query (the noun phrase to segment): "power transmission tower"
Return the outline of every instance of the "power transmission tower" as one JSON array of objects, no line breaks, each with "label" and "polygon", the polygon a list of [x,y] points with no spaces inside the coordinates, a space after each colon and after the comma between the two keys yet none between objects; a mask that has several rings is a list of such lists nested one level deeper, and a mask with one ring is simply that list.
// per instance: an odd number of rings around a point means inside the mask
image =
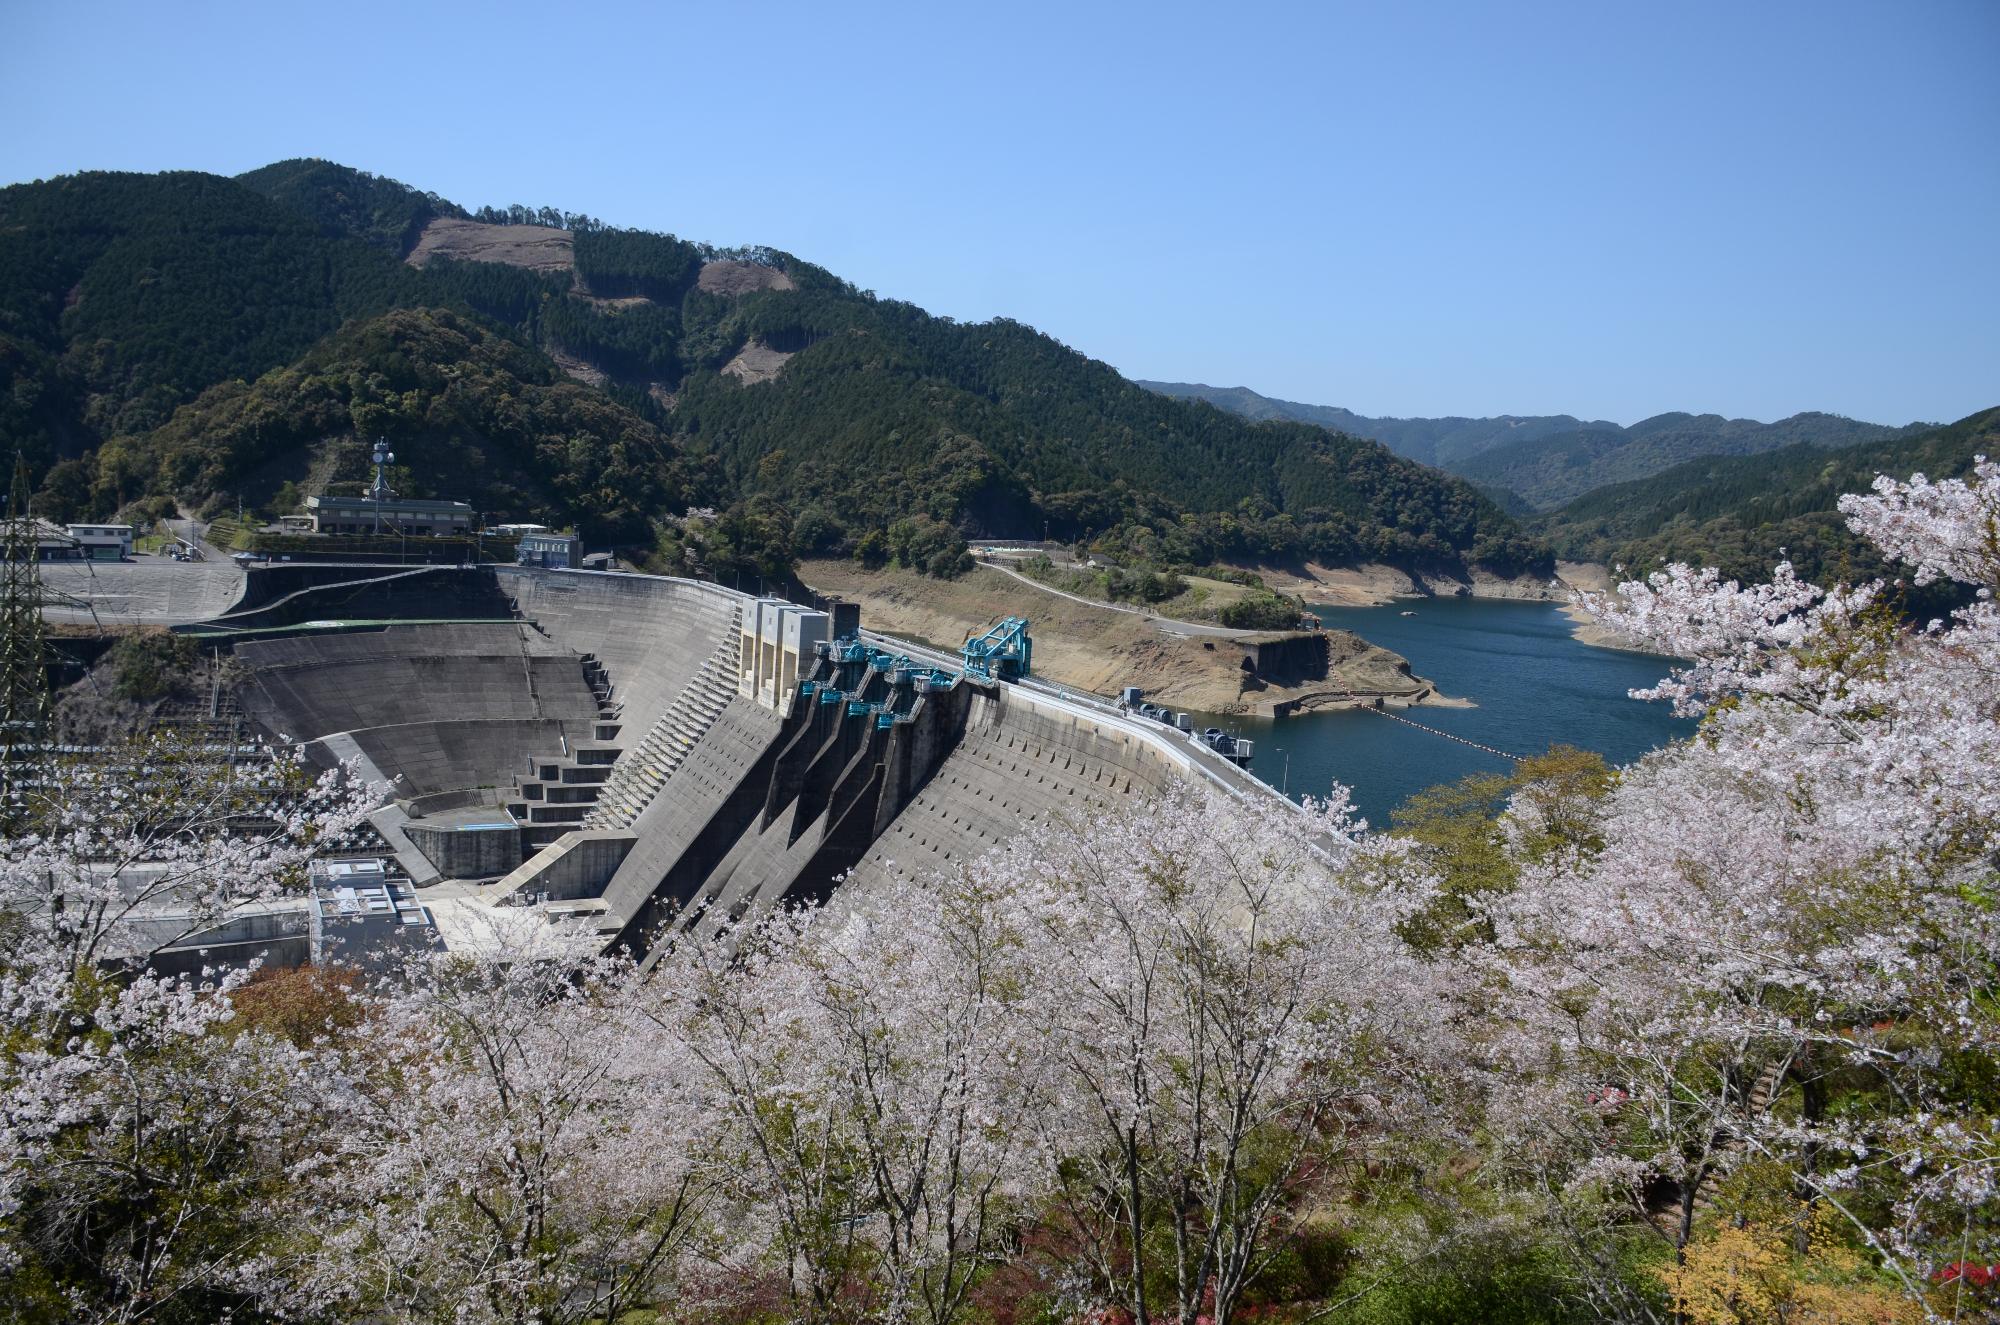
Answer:
[{"label": "power transmission tower", "polygon": [[44,631],[36,522],[27,513],[28,473],[24,457],[18,455],[7,499],[4,527],[0,527],[0,822],[11,822],[16,814],[19,787],[44,749],[47,733],[48,691],[44,660]]}]

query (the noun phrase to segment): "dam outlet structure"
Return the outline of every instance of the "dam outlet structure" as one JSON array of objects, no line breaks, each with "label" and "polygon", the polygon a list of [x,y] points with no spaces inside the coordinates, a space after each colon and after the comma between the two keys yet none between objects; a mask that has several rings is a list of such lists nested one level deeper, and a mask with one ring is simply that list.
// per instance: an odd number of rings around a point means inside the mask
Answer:
[{"label": "dam outlet structure", "polygon": [[895,877],[955,868],[1027,831],[1089,820],[1180,781],[1206,780],[1241,798],[1277,795],[1187,732],[1034,681],[1029,623],[1013,618],[966,642],[958,657],[862,631],[847,604],[828,611],[681,578],[527,567],[356,568],[283,567],[264,582],[253,569],[235,611],[178,628],[234,655],[238,704],[266,738],[302,744],[317,764],[345,763],[390,789],[370,818],[382,852],[414,886],[446,947],[478,946],[523,926],[585,932],[643,959],[669,930],[711,931],[781,905],[815,903]]}]

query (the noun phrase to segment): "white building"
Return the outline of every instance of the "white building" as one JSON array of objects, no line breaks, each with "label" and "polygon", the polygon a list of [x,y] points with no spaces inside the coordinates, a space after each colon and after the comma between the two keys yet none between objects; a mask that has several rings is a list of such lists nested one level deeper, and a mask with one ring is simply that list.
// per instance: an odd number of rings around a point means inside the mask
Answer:
[{"label": "white building", "polygon": [[78,555],[84,559],[117,561],[130,559],[133,551],[133,527],[127,524],[69,524],[66,530],[78,547]]}]

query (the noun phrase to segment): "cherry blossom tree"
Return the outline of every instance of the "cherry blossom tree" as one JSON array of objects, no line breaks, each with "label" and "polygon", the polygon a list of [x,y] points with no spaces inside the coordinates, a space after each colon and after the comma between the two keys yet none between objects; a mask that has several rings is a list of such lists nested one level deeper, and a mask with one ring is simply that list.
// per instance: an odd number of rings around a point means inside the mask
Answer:
[{"label": "cherry blossom tree", "polygon": [[382,788],[364,785],[344,766],[317,772],[294,750],[245,745],[228,755],[164,734],[101,751],[50,754],[21,785],[22,830],[8,837],[0,861],[0,912],[11,919],[16,954],[73,975],[108,961],[140,967],[155,954],[213,925],[232,909],[299,892],[307,862],[355,829],[380,799]]},{"label": "cherry blossom tree", "polygon": [[289,1286],[283,1301],[385,1319],[523,1322],[544,1325],[613,1319],[681,1292],[680,1273],[689,1258],[705,1253],[717,1183],[705,1096],[687,1089],[699,1066],[644,1014],[640,982],[628,963],[600,955],[592,934],[522,941],[519,932],[498,925],[479,951],[434,955],[379,998],[367,1040],[347,1061],[357,1105],[337,1117],[327,1153],[303,1175],[302,1194],[324,1232],[281,1277]]},{"label": "cherry blossom tree", "polygon": [[290,1141],[301,1124],[303,1053],[277,1036],[222,1034],[234,1016],[227,996],[250,972],[203,978],[159,976],[144,965],[152,955],[250,903],[273,900],[300,883],[303,863],[321,842],[353,828],[373,797],[335,771],[316,777],[286,753],[232,763],[164,740],[88,757],[52,753],[18,781],[20,821],[0,850],[0,1115],[0,1263],[21,1316],[66,1320],[211,1320],[256,1295],[243,1273],[279,1230],[259,1215],[263,1196],[281,1183]]},{"label": "cherry blossom tree", "polygon": [[977,881],[950,877],[895,882],[832,909],[776,916],[719,944],[683,939],[654,972],[655,1016],[670,1033],[686,1036],[718,1106],[717,1127],[731,1137],[743,1227],[784,1265],[789,1298],[801,1319],[961,1320],[975,1276],[990,1263],[1027,1171],[1018,1114],[1029,1102],[1037,1072],[1025,1014],[1028,998],[1017,937],[1007,931]]},{"label": "cherry blossom tree", "polygon": [[1030,1112],[1049,1184],[1074,1240],[1078,1288],[1088,1294],[1109,1292],[1142,1324],[1163,1315],[1228,1325],[1244,1290],[1282,1241],[1303,1180],[1353,1166],[1396,1127],[1433,1121],[1450,1044],[1440,972],[1415,957],[1398,930],[1433,893],[1396,841],[1358,839],[1342,802],[1304,813],[1191,788],[1169,793],[1125,814],[1021,840],[980,867],[1009,924],[1028,945],[1046,1079],[1043,1106]]},{"label": "cherry blossom tree", "polygon": [[993,896],[975,875],[889,882],[822,923],[796,955],[812,972],[812,1038],[822,1056],[820,1088],[845,1102],[851,1149],[861,1160],[874,1213],[866,1226],[881,1257],[884,1316],[946,1325],[963,1317],[974,1276],[993,1262],[1005,1216],[1017,1214],[1027,1178],[1027,1136],[1020,1117],[1039,1102],[1043,1063],[1035,1033],[1032,990],[1019,935],[1008,928]]},{"label": "cherry blossom tree", "polygon": [[1572,1188],[1622,1192],[1661,1225],[1678,1257],[1690,1243],[1699,1206],[1725,1177],[1760,1166],[1830,1212],[1918,1307],[1927,1301],[1926,1276],[1943,1261],[1993,1259],[2000,1248],[2000,1186],[1993,1101],[1977,1084],[1992,1077],[1997,1024],[1989,996],[1997,954],[1995,857],[2000,825],[2000,618],[1991,593],[2000,579],[2000,468],[1981,459],[1968,481],[1878,480],[1873,495],[1842,500],[1851,527],[1915,569],[1917,582],[1956,578],[1976,596],[1950,618],[1909,629],[1886,608],[1891,585],[1818,588],[1781,565],[1769,584],[1746,587],[1676,565],[1592,604],[1604,624],[1688,661],[1645,696],[1705,718],[1698,737],[1629,768],[1606,798],[1589,844],[1522,866],[1518,887],[1487,902],[1500,1015],[1491,1048],[1516,1088],[1497,1097],[1500,1123],[1567,1170]]},{"label": "cherry blossom tree", "polygon": [[649,1014],[661,1032],[686,1044],[695,1068],[683,1087],[707,1098],[731,1210],[731,1234],[743,1251],[725,1267],[744,1279],[755,1279],[766,1256],[781,1266],[792,1318],[833,1321],[858,1316],[855,1297],[867,1273],[867,1253],[859,1228],[869,1214],[865,1173],[842,1121],[842,1101],[824,1086],[819,1049],[802,1033],[812,1019],[812,981],[790,954],[801,941],[811,913],[783,913],[715,940],[681,938],[656,959]]}]

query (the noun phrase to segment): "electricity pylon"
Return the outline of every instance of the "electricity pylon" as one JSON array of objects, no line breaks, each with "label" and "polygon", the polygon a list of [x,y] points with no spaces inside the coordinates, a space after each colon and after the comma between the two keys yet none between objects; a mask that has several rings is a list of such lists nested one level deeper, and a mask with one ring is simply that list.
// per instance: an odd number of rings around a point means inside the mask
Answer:
[{"label": "electricity pylon", "polygon": [[24,457],[18,455],[7,499],[4,526],[0,526],[0,820],[11,821],[16,811],[19,785],[41,753],[46,741],[49,700],[44,654],[43,603],[36,524],[28,513],[28,472]]}]

